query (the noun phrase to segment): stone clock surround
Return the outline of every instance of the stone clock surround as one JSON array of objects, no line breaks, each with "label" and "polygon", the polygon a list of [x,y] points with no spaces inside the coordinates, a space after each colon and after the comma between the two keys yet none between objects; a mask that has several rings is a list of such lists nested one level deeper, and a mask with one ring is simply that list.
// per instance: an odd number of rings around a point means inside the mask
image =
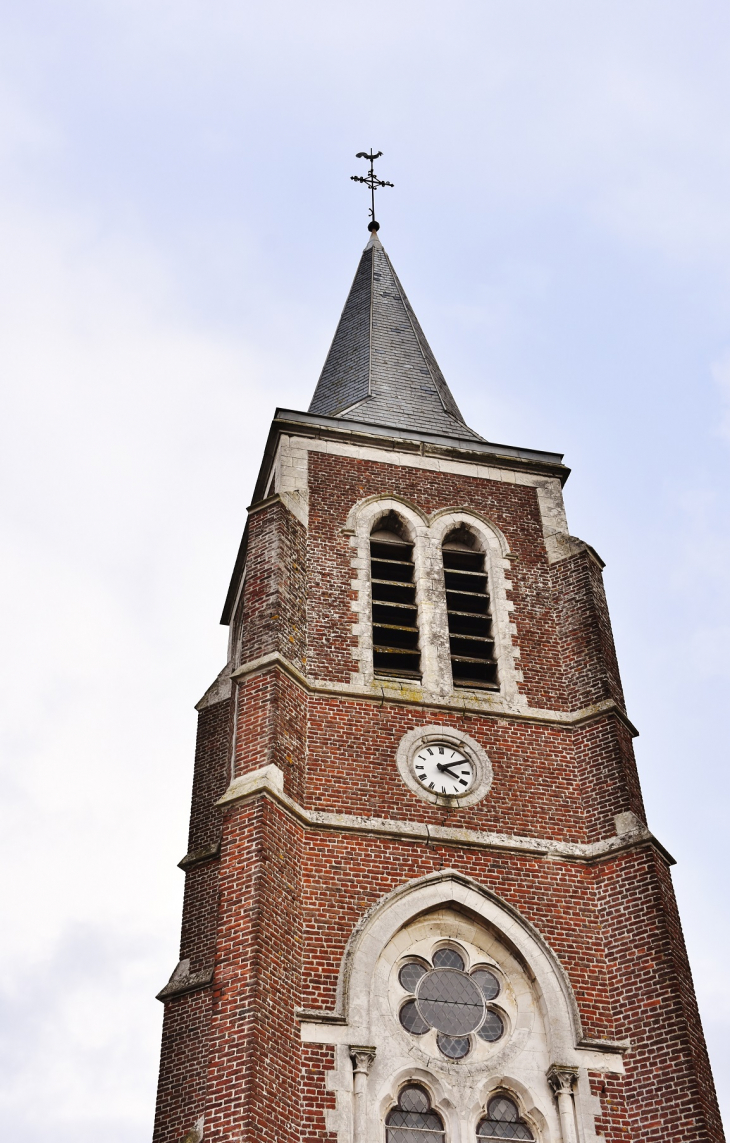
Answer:
[{"label": "stone clock surround", "polygon": [[[414,728],[403,736],[396,752],[396,762],[401,778],[411,791],[423,800],[435,805],[454,808],[474,805],[486,796],[491,786],[493,775],[491,762],[482,746],[470,736],[444,725],[428,725]],[[426,789],[416,778],[413,771],[413,759],[421,749],[434,744],[444,744],[463,751],[475,767],[475,780],[467,793],[457,796],[439,794]]]}]

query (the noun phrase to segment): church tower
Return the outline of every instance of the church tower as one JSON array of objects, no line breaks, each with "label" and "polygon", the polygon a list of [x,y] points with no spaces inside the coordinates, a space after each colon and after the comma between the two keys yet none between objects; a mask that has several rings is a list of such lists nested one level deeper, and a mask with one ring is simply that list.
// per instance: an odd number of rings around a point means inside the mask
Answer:
[{"label": "church tower", "polygon": [[590,545],[569,534],[561,494],[568,472],[559,454],[490,443],[466,425],[373,225],[308,412],[276,410],[221,621],[230,626],[229,661],[201,700],[188,852],[180,863],[186,878],[180,961],[159,997],[166,1007],[154,1143],[485,1143],[509,1139],[551,1143],[719,1143],[724,1138],[670,876],[671,857],[647,827],[602,582],[602,561]]}]

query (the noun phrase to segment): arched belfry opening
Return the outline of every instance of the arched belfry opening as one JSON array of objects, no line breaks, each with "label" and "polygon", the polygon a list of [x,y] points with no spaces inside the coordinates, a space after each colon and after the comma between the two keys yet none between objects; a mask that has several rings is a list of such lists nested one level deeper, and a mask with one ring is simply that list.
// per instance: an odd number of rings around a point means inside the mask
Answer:
[{"label": "arched belfry opening", "polygon": [[421,675],[421,657],[419,641],[418,609],[415,577],[414,546],[403,522],[394,510],[390,510],[375,523],[370,536],[370,560],[372,603],[373,667],[375,675],[420,679]]},{"label": "arched belfry opening", "polygon": [[455,686],[498,689],[499,685],[489,586],[485,555],[475,534],[466,524],[461,524],[446,535],[442,547],[442,553],[448,617],[449,645],[453,681]]},{"label": "arched belfry opening", "polygon": [[403,520],[394,510],[390,509],[376,520],[371,531],[371,539],[386,543],[410,543],[409,532]]}]

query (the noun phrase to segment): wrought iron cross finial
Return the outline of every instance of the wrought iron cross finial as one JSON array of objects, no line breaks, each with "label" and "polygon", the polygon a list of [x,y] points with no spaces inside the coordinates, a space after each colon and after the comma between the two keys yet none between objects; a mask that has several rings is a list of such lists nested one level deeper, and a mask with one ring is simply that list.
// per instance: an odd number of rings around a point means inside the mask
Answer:
[{"label": "wrought iron cross finial", "polygon": [[357,181],[362,183],[369,187],[371,194],[371,206],[369,211],[371,218],[368,228],[371,232],[379,230],[379,223],[375,220],[374,201],[374,196],[375,190],[381,187],[394,187],[393,183],[379,179],[375,174],[373,165],[375,160],[382,156],[383,152],[379,152],[375,153],[359,152],[355,157],[367,159],[370,163],[370,169],[367,176],[351,176],[352,181]]}]

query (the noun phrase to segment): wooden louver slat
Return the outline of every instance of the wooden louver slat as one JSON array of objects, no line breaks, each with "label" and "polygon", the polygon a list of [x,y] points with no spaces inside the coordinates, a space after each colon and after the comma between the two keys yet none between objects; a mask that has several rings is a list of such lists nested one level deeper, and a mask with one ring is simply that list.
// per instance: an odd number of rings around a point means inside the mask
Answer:
[{"label": "wooden louver slat", "polygon": [[375,674],[416,678],[421,678],[419,640],[412,545],[393,535],[392,539],[386,538],[382,534],[370,542],[373,640],[373,662]]},{"label": "wooden louver slat", "polygon": [[461,546],[450,548],[447,543],[442,550],[445,581],[453,684],[457,686],[498,689],[497,664],[494,653],[494,643],[484,554]]}]

